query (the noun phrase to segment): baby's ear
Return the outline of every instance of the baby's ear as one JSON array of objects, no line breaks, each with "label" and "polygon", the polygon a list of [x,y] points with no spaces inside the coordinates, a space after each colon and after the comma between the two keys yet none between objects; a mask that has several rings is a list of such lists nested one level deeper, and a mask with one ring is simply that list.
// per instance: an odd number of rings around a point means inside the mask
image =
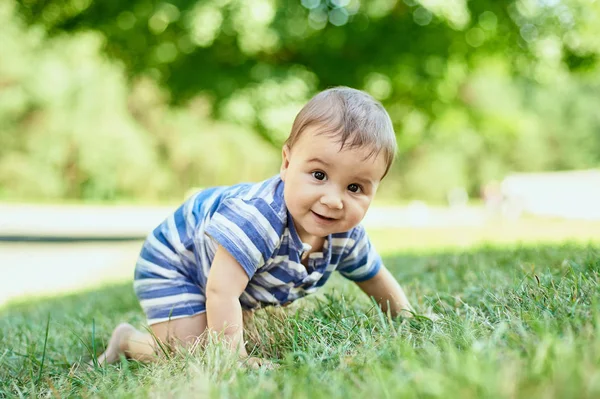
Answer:
[{"label": "baby's ear", "polygon": [[283,181],[285,181],[285,178],[287,170],[289,166],[290,158],[290,154],[291,154],[289,146],[287,144],[283,146],[282,153],[282,163],[280,169],[280,176]]}]

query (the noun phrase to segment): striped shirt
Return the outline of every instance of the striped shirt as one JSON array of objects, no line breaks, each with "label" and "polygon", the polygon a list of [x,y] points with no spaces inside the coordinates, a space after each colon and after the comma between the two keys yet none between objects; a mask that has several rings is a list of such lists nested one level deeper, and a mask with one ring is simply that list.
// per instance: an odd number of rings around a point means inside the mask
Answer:
[{"label": "striped shirt", "polygon": [[[282,305],[313,293],[326,282],[335,270],[352,281],[364,281],[374,276],[381,266],[381,259],[370,242],[364,228],[360,225],[347,232],[337,233],[326,237],[322,252],[311,253],[306,267],[300,261],[306,246],[301,241],[284,201],[283,194],[284,183],[278,175],[259,183],[209,188],[193,195],[149,235],[143,247],[136,267],[135,288],[142,305],[150,320],[162,320],[205,311],[205,288],[210,267],[218,246],[223,246],[238,262],[248,276],[249,283],[239,299],[243,308],[252,309],[267,305]],[[160,284],[158,275],[163,279],[186,279],[185,289]],[[174,302],[163,299],[182,294],[186,299],[186,305],[175,306]],[[170,309],[165,309],[164,304],[170,304]]]}]

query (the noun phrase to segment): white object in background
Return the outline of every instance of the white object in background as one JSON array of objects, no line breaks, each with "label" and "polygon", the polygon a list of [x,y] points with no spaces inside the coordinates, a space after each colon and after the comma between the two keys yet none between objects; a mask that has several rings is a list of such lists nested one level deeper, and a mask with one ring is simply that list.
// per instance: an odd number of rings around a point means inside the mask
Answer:
[{"label": "white object in background", "polygon": [[549,172],[543,173],[521,173],[509,175],[502,183],[502,192],[507,203],[517,207],[524,212],[539,216],[558,217],[570,219],[593,220],[600,220],[600,170],[586,170],[582,171]]}]

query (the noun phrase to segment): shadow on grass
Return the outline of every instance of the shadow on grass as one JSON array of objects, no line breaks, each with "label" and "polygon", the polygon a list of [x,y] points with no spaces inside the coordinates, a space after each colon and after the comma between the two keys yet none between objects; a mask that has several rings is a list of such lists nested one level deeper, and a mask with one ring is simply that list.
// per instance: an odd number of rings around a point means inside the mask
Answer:
[{"label": "shadow on grass", "polygon": [[[497,271],[502,272],[520,270],[526,273],[549,269],[563,268],[567,266],[585,268],[600,266],[600,244],[562,243],[564,244],[506,245],[502,246],[484,245],[468,249],[447,249],[439,251],[431,250],[420,252],[401,252],[384,258],[384,264],[403,285],[417,280],[430,281],[432,276],[450,273],[451,277],[461,280],[468,275]],[[90,321],[95,318],[100,318],[104,315],[124,314],[134,312],[144,319],[132,286],[132,282],[124,282],[118,284],[108,285],[69,294],[45,297],[24,298],[11,301],[0,308],[0,322],[7,318],[26,315],[31,323],[42,323],[50,313],[52,319],[57,320],[74,315]]]},{"label": "shadow on grass", "polygon": [[4,306],[0,307],[0,318],[6,317],[11,315],[27,313],[32,318],[36,318],[36,315],[43,315],[45,319],[48,314],[55,316],[61,316],[70,313],[84,314],[92,316],[100,312],[112,311],[115,312],[122,312],[137,306],[137,300],[134,295],[131,281],[83,290],[63,295],[57,295],[27,298],[21,298],[7,302]]}]

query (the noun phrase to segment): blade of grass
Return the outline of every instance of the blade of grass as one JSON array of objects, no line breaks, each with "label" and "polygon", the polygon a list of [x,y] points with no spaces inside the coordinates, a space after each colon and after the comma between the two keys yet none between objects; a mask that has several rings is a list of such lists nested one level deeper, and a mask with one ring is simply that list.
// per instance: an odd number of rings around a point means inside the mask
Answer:
[{"label": "blade of grass", "polygon": [[4,359],[9,352],[9,351],[7,348],[2,355],[0,357],[0,366],[1,366],[4,360]]},{"label": "blade of grass", "polygon": [[50,314],[48,314],[44,343],[42,357],[41,364],[39,369],[38,376],[36,381],[36,385],[38,385],[41,380],[42,375],[43,371],[45,358],[46,356],[47,344],[49,333],[50,318]]},{"label": "blade of grass", "polygon": [[95,320],[96,319],[92,318],[92,341],[91,345],[92,349],[92,359],[95,369],[99,366],[97,358],[96,346],[95,341]]}]

